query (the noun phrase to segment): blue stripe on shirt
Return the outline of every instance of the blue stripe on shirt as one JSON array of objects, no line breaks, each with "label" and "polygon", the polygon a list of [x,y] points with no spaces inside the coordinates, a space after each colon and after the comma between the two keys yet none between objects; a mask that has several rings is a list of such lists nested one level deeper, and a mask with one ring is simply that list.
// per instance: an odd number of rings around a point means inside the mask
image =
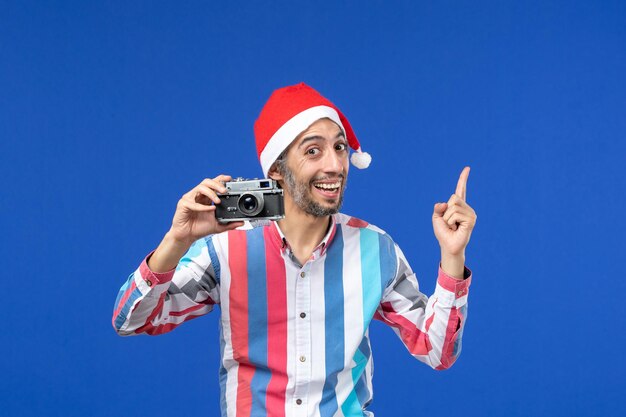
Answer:
[{"label": "blue stripe on shirt", "polygon": [[363,228],[360,232],[361,265],[362,285],[363,311],[363,333],[367,329],[380,301],[382,292],[381,279],[381,273],[380,246],[379,233],[369,229]]},{"label": "blue stripe on shirt", "polygon": [[397,260],[395,248],[395,245],[390,236],[386,234],[384,235],[379,235],[380,259],[380,275],[383,288],[388,286],[395,277],[397,266]]},{"label": "blue stripe on shirt", "polygon": [[352,416],[362,416],[362,402],[358,395],[356,388],[363,375],[365,367],[367,363],[367,359],[360,350],[358,347],[352,360],[356,364],[352,369],[351,375],[353,382],[353,386],[352,390],[342,405],[342,412],[345,417]]},{"label": "blue stripe on shirt", "polygon": [[134,278],[134,273],[129,276],[127,280],[120,289],[117,296],[115,303],[115,306],[119,306],[119,304],[124,294],[131,284]]},{"label": "blue stripe on shirt", "polygon": [[335,390],[338,380],[337,375],[344,367],[344,300],[343,277],[343,244],[342,227],[338,225],[334,239],[327,252],[324,267],[325,332],[325,351],[326,377],[320,405],[320,417],[332,417],[338,408]]},{"label": "blue stripe on shirt", "polygon": [[221,271],[220,266],[219,257],[218,257],[213,243],[213,239],[210,237],[206,239],[208,251],[213,269],[215,273],[215,279],[218,284],[220,283],[220,275]]},{"label": "blue stripe on shirt", "polygon": [[249,350],[248,355],[251,362],[256,368],[251,382],[252,406],[250,416],[266,416],[266,393],[268,384],[271,377],[271,372],[268,368],[268,355],[267,348],[268,344],[267,303],[266,267],[265,244],[263,232],[263,228],[257,228],[247,232],[247,256],[248,290],[248,330]]},{"label": "blue stripe on shirt", "polygon": [[[362,409],[368,405],[368,403],[371,399],[371,394],[369,390],[367,382],[368,378],[364,370],[360,375],[358,382],[356,382],[355,386],[356,394]],[[363,367],[365,367],[370,359],[371,354],[371,350],[368,337],[365,334],[359,346],[358,351],[365,360]]]}]

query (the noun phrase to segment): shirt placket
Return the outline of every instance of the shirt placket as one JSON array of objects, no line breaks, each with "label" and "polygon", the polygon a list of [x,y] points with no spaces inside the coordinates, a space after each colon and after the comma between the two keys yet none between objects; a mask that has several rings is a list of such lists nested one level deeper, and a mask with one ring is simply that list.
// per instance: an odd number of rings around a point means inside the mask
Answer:
[{"label": "shirt placket", "polygon": [[299,269],[296,279],[295,304],[295,335],[296,345],[295,354],[296,374],[294,392],[294,410],[296,416],[307,416],[308,389],[311,378],[311,343],[310,306],[311,299],[310,292],[310,261]]}]

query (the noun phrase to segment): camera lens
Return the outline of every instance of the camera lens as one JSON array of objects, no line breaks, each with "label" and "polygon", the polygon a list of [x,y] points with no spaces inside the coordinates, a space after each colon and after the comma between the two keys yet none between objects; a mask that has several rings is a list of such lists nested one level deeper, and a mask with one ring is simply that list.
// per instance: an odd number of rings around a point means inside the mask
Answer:
[{"label": "camera lens", "polygon": [[242,208],[247,212],[252,212],[257,207],[257,203],[256,198],[250,195],[246,195],[242,200],[241,205],[242,203]]},{"label": "camera lens", "polygon": [[238,207],[241,212],[246,216],[250,217],[258,215],[262,211],[264,204],[263,195],[257,192],[248,192],[240,196],[238,200]]}]

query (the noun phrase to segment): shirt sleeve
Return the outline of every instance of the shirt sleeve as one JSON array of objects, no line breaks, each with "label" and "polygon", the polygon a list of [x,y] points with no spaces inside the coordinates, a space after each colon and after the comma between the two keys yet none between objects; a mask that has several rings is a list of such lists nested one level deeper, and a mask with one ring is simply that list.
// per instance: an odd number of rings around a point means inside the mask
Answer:
[{"label": "shirt sleeve", "polygon": [[415,275],[399,247],[395,245],[397,265],[395,276],[383,291],[383,296],[376,313],[375,318],[389,325],[399,337],[412,355],[417,359],[438,370],[447,369],[455,362],[461,351],[461,339],[467,315],[467,305],[468,291],[471,281],[471,271],[465,268],[463,281],[447,275],[439,266],[436,288],[434,294],[428,297],[421,292]]},{"label": "shirt sleeve", "polygon": [[147,262],[153,252],[142,261],[138,269],[131,274],[118,293],[113,312],[112,324],[118,334],[124,336],[144,333],[154,335],[169,332],[182,323],[210,312],[215,304],[219,304],[219,262],[211,236],[196,241],[182,258],[175,269],[164,273],[156,273],[150,269]]}]

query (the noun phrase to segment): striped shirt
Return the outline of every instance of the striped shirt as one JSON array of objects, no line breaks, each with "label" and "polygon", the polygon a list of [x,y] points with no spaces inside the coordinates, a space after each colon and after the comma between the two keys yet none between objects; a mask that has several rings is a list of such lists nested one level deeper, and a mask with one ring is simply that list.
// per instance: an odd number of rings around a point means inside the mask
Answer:
[{"label": "striped shirt", "polygon": [[372,376],[373,366],[368,327],[373,318],[389,324],[412,355],[436,369],[445,369],[453,364],[460,352],[471,272],[466,268],[464,280],[457,280],[445,274],[440,267],[435,293],[429,298],[420,292],[416,278],[400,249],[385,232],[361,220],[342,214],[335,214],[325,237],[304,266],[297,261],[277,224],[272,222],[245,230],[234,230],[195,241],[174,271],[158,274],[149,269],[146,258],[121,288],[114,309],[113,326],[120,335],[159,334],[170,331],[182,323],[210,312],[217,303],[221,306],[220,333],[221,357],[220,376],[222,417],[272,416],[290,417],[307,416],[374,416],[366,408],[372,400]]}]

